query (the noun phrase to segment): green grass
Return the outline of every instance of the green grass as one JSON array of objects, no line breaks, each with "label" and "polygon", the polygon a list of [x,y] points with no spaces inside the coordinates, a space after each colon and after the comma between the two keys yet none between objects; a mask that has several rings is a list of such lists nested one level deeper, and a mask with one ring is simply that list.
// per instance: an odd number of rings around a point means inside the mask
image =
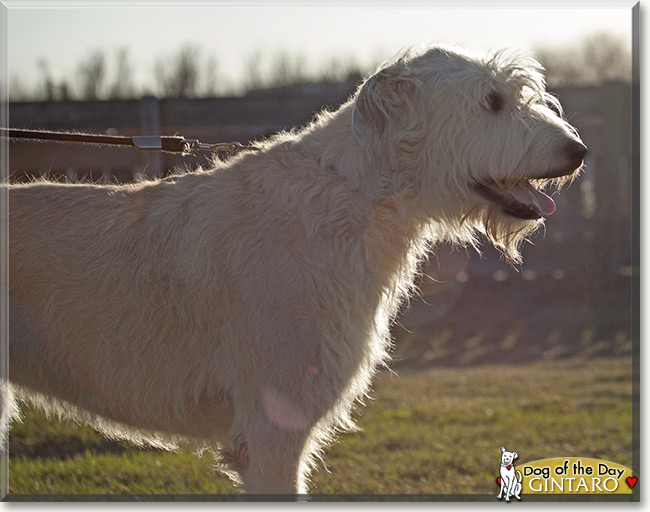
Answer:
[{"label": "green grass", "polygon": [[[398,377],[387,372],[376,380],[372,399],[362,411],[358,422],[363,432],[341,436],[327,452],[326,467],[314,475],[311,491],[317,493],[375,493],[478,494],[495,492],[501,445],[519,452],[519,463],[550,457],[577,456],[607,459],[628,466],[632,466],[632,405],[631,360],[625,359],[544,362],[525,366],[489,366],[434,370]],[[174,453],[136,449],[124,443],[109,442],[88,428],[46,419],[37,411],[27,410],[24,422],[13,427],[10,440],[10,493],[232,493],[235,489],[226,478],[215,472],[211,453],[199,455],[188,451]]]}]

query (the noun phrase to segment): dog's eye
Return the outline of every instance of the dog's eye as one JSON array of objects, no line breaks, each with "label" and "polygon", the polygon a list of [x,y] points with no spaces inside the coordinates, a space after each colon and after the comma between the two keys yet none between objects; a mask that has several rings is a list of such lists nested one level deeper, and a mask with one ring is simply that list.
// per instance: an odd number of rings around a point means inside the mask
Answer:
[{"label": "dog's eye", "polygon": [[503,95],[496,91],[491,91],[486,98],[486,103],[488,107],[491,112],[498,112],[503,109],[505,101]]},{"label": "dog's eye", "polygon": [[559,117],[562,117],[562,113],[560,108],[558,104],[554,101],[546,101],[546,106],[552,111]]}]

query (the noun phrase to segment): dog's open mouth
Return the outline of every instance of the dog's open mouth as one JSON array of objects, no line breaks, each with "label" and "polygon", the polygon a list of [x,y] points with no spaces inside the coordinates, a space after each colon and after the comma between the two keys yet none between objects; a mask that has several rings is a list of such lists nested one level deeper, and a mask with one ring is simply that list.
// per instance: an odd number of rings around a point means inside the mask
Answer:
[{"label": "dog's open mouth", "polygon": [[552,214],[555,212],[556,206],[554,200],[536,187],[529,180],[524,180],[512,187],[508,187],[495,183],[487,183],[477,184],[473,187],[481,196],[488,200],[501,206],[502,210],[507,214],[517,218],[533,220],[543,218]]}]

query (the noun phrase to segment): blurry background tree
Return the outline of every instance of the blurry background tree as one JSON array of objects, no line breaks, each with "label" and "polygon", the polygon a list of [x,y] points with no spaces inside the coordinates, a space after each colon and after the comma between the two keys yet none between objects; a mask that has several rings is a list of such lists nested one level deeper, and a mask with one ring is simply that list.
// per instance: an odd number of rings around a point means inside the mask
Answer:
[{"label": "blurry background tree", "polygon": [[282,86],[295,85],[307,81],[306,70],[306,60],[303,54],[297,53],[290,53],[284,50],[276,53],[269,74],[270,84],[274,86]]},{"label": "blurry background tree", "polygon": [[154,69],[154,76],[157,84],[159,95],[166,97],[190,97],[195,96],[198,86],[199,67],[198,50],[196,46],[188,45],[184,45],[176,54],[169,57],[158,57]]},{"label": "blurry background tree", "polygon": [[361,76],[367,71],[373,71],[376,66],[371,66],[370,69],[364,71],[353,56],[333,56],[325,63],[321,69],[317,80],[328,83],[334,83],[347,80],[351,76]]},{"label": "blurry background tree", "polygon": [[130,62],[128,48],[124,47],[117,50],[115,57],[115,69],[112,83],[109,90],[109,97],[115,99],[123,99],[137,96],[137,91],[133,81],[133,69]]},{"label": "blurry background tree", "polygon": [[243,85],[246,90],[261,89],[264,85],[264,73],[262,67],[262,60],[263,58],[261,50],[258,48],[249,53],[244,60],[245,75],[243,81]]},{"label": "blurry background tree", "polygon": [[605,32],[600,32],[586,36],[574,45],[558,47],[544,46],[534,50],[535,56],[546,69],[546,79],[550,87],[598,85],[611,81],[631,82],[631,51],[628,44],[622,39]]},{"label": "blurry background tree", "polygon": [[37,64],[41,78],[40,79],[34,93],[37,98],[49,101],[64,100],[69,98],[70,92],[67,81],[57,82],[54,77],[47,62],[43,59],[39,59]]},{"label": "blurry background tree", "polygon": [[94,50],[78,65],[77,72],[79,83],[81,99],[92,100],[97,100],[103,97],[107,79],[106,58],[103,50]]},{"label": "blurry background tree", "polygon": [[334,56],[320,63],[316,66],[310,66],[308,61],[304,54],[297,53],[293,54],[283,50],[265,56],[259,48],[246,55],[244,62],[244,75],[242,81],[243,88],[247,91],[275,87],[289,86],[310,83],[334,83],[346,81],[350,75],[358,76],[362,74],[362,68],[352,56]]}]

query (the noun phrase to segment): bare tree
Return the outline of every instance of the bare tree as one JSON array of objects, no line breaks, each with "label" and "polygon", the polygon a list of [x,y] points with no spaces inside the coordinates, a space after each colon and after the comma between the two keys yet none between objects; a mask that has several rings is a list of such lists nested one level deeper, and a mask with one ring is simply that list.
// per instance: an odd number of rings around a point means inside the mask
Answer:
[{"label": "bare tree", "polygon": [[317,79],[320,81],[332,83],[345,81],[352,75],[362,75],[361,67],[352,56],[347,56],[343,57],[335,56],[330,58],[321,68]]},{"label": "bare tree", "polygon": [[271,84],[277,86],[294,85],[307,81],[306,66],[306,60],[304,56],[300,54],[290,54],[286,51],[282,51],[277,53],[274,59],[272,69],[269,75]]},{"label": "bare tree", "polygon": [[[70,98],[70,90],[68,82],[64,80],[57,81],[51,71],[49,65],[43,58],[38,60],[37,64],[41,78],[33,93],[29,94],[30,98],[37,101],[41,100],[50,101],[66,100]],[[19,88],[22,88],[20,77],[16,76],[12,78],[13,83],[13,87],[17,93]]]},{"label": "bare tree", "polygon": [[264,73],[262,70],[262,53],[260,49],[256,49],[247,54],[244,59],[245,75],[243,81],[244,88],[249,90],[254,89],[259,89],[263,87],[265,82],[264,77]]},{"label": "bare tree", "polygon": [[136,96],[136,89],[133,83],[133,69],[130,62],[128,49],[124,47],[117,50],[115,57],[115,66],[113,80],[109,90],[109,98],[130,98]]},{"label": "bare tree", "polygon": [[607,32],[600,32],[586,36],[576,44],[570,46],[556,47],[541,47],[536,49],[534,53],[538,59],[547,70],[546,75],[549,86],[599,85],[614,80],[631,81],[631,52],[623,40]]},{"label": "bare tree", "polygon": [[163,96],[172,97],[192,97],[197,95],[198,91],[200,71],[199,58],[199,49],[193,45],[184,45],[175,55],[170,58],[165,58],[159,57],[155,63],[154,73],[159,91]]},{"label": "bare tree", "polygon": [[103,50],[95,50],[84,60],[78,65],[78,77],[80,84],[82,98],[89,100],[94,100],[99,99],[104,95],[106,84],[106,58]]},{"label": "bare tree", "polygon": [[54,82],[48,63],[42,57],[38,61],[38,66],[41,77],[39,90],[36,93],[37,98],[43,99],[47,101],[52,101],[55,99]]},{"label": "bare tree", "polygon": [[245,72],[243,80],[243,87],[247,90],[260,89],[266,87],[280,87],[306,83],[311,81],[333,83],[345,81],[351,76],[358,76],[362,75],[361,65],[351,56],[340,57],[336,56],[324,61],[317,70],[310,72],[307,68],[307,59],[303,54],[280,51],[272,55],[270,61],[265,61],[265,54],[259,49],[255,49],[245,57],[244,62]]},{"label": "bare tree", "polygon": [[585,68],[595,71],[595,75],[600,77],[601,81],[610,81],[614,80],[631,81],[631,49],[627,46],[622,38],[618,38],[608,33],[592,34],[584,38],[581,46],[585,61]]}]

